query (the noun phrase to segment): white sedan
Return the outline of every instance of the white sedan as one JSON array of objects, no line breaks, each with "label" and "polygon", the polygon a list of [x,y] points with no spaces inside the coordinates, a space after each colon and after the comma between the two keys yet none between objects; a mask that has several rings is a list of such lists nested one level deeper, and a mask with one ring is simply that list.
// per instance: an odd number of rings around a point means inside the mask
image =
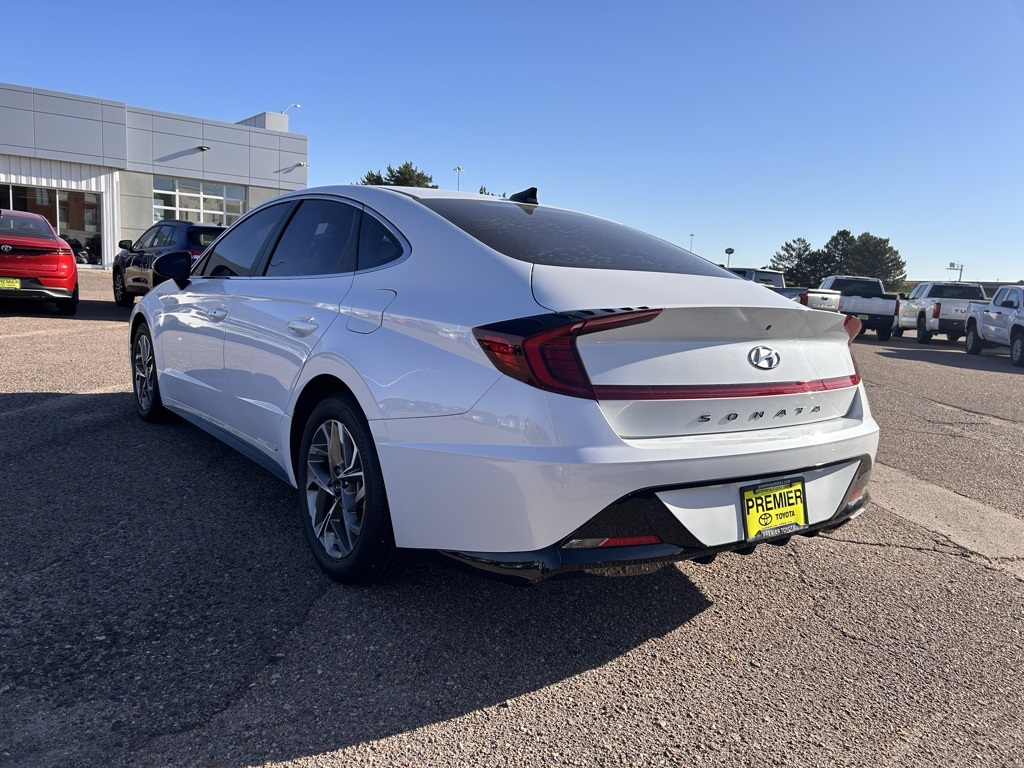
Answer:
[{"label": "white sedan", "polygon": [[132,313],[130,339],[135,401],[141,418],[158,421],[172,411],[220,438],[293,486],[308,542],[319,565],[338,581],[365,584],[395,571],[411,549],[439,552],[452,560],[519,581],[535,581],[563,571],[697,559],[819,532],[845,523],[863,510],[878,434],[849,345],[860,327],[856,319],[802,307],[672,244],[614,222],[537,203],[535,188],[506,199],[431,189],[335,185],[284,194],[254,209],[221,235],[191,270],[187,251],[163,256],[155,268],[168,279],[145,297]]}]

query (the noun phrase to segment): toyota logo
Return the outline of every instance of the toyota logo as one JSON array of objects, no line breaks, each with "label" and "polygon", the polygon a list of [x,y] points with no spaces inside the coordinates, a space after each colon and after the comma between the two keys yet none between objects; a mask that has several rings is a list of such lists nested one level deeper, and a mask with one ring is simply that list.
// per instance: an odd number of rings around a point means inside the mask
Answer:
[{"label": "toyota logo", "polygon": [[5,245],[0,246],[0,251],[3,251],[4,253],[8,253],[12,250],[12,246],[7,244],[3,244]]},{"label": "toyota logo", "polygon": [[770,370],[779,366],[781,360],[779,353],[773,349],[765,346],[759,346],[750,350],[747,357],[749,363],[756,368],[763,370]]}]

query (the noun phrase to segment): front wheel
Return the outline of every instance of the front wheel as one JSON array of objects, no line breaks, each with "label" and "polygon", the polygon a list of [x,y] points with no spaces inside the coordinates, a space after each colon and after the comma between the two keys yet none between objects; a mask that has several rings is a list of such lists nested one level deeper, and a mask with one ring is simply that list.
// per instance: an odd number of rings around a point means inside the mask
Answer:
[{"label": "front wheel", "polygon": [[932,337],[932,333],[926,329],[926,325],[925,318],[922,316],[917,319],[917,342],[923,344],[928,344]]},{"label": "front wheel", "polygon": [[369,584],[380,580],[396,571],[405,562],[396,548],[383,477],[370,431],[358,407],[351,398],[339,393],[322,401],[308,419],[299,448],[297,474],[300,517],[306,539],[319,566],[333,579],[347,584]]},{"label": "front wheel", "polygon": [[115,269],[113,275],[113,292],[116,305],[122,307],[131,307],[134,303],[134,297],[127,292],[126,286],[123,273],[119,269]]},{"label": "front wheel", "polygon": [[1010,355],[1011,363],[1017,367],[1024,367],[1024,332],[1018,331],[1013,334],[1010,349]]},{"label": "front wheel", "polygon": [[980,354],[983,348],[983,343],[981,339],[978,335],[976,327],[973,325],[967,328],[965,339],[965,351],[969,354],[976,355]]},{"label": "front wheel", "polygon": [[157,377],[155,357],[151,334],[146,323],[141,323],[135,331],[132,346],[132,371],[134,400],[140,418],[150,422],[164,421],[169,415],[162,403]]}]

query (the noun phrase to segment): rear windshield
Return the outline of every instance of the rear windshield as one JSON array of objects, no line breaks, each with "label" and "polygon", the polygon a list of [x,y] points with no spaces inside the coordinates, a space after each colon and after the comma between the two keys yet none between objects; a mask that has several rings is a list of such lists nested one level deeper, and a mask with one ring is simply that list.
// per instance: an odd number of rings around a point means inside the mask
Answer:
[{"label": "rear windshield", "polygon": [[883,297],[884,293],[881,286],[878,282],[870,280],[861,280],[849,278],[835,279],[830,288],[837,291],[846,296],[854,295],[864,297]]},{"label": "rear windshield", "polygon": [[419,202],[484,244],[501,253],[518,260],[540,265],[597,269],[642,271],[715,276],[729,275],[725,270],[685,250],[660,239],[617,223],[579,213],[501,201],[430,199]]},{"label": "rear windshield", "polygon": [[40,236],[53,237],[53,233],[49,226],[45,221],[33,217],[13,216],[8,215],[0,217],[0,232],[4,233],[33,236]]},{"label": "rear windshield", "polygon": [[972,300],[985,298],[984,292],[980,286],[960,285],[934,285],[929,294],[929,298],[964,299]]},{"label": "rear windshield", "polygon": [[214,228],[194,228],[189,231],[189,243],[191,246],[205,249],[209,245],[224,231],[223,228]]}]

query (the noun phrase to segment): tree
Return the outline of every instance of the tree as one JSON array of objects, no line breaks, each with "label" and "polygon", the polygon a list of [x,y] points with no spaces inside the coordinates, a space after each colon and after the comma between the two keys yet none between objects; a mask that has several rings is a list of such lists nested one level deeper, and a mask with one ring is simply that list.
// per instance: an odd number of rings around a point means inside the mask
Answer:
[{"label": "tree", "polygon": [[770,268],[784,271],[786,283],[796,286],[806,286],[810,285],[807,273],[808,259],[812,252],[811,244],[801,236],[791,241],[784,243],[780,250],[775,253],[770,263]]},{"label": "tree", "polygon": [[857,237],[850,254],[850,273],[878,278],[891,290],[898,290],[906,278],[906,264],[896,249],[891,246],[889,239],[880,237],[865,232]]},{"label": "tree", "polygon": [[819,280],[833,274],[861,274],[851,271],[852,267],[851,258],[855,248],[856,240],[850,231],[844,229],[838,231],[832,236],[821,250],[820,268],[824,271]]},{"label": "tree", "polygon": [[437,188],[433,181],[432,176],[416,168],[411,162],[407,161],[396,169],[389,165],[385,174],[378,171],[368,171],[358,183],[364,185],[380,185]]}]

